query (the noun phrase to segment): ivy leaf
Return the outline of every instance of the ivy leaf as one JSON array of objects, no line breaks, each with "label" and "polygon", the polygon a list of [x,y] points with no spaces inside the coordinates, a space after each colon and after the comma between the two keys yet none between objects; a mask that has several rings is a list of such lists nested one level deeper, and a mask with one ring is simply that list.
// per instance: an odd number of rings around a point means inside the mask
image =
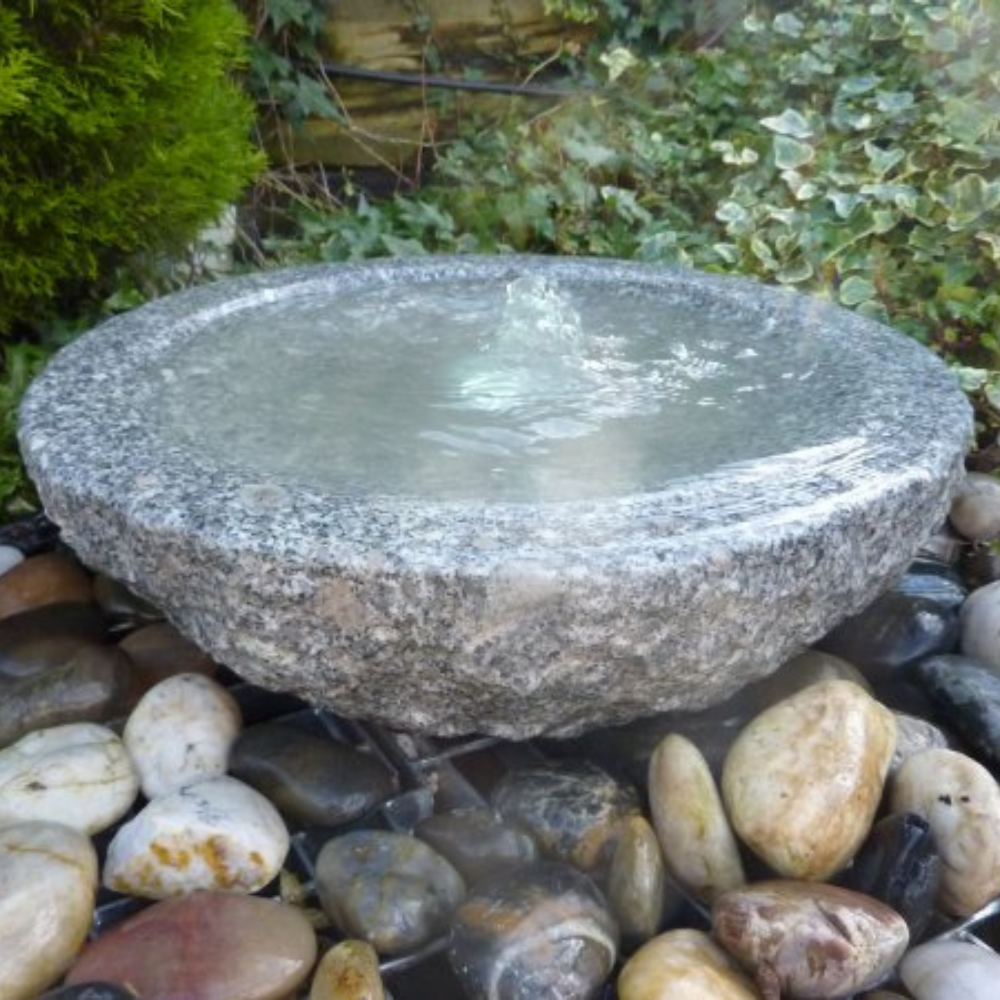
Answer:
[{"label": "ivy leaf", "polygon": [[996,129],[998,124],[998,112],[987,103],[964,96],[948,98],[942,102],[943,113],[939,121],[949,134],[961,142],[972,145],[976,144],[992,130]]},{"label": "ivy leaf", "polygon": [[812,146],[785,135],[777,135],[774,139],[774,154],[776,166],[782,170],[794,170],[812,162],[815,156],[815,151]]},{"label": "ivy leaf", "polygon": [[874,298],[876,294],[876,288],[870,280],[852,274],[841,285],[839,291],[839,299],[842,304],[849,307],[853,307]]},{"label": "ivy leaf", "polygon": [[812,264],[805,260],[803,260],[786,266],[777,272],[775,276],[778,281],[784,284],[794,284],[806,281],[813,277],[814,271]]},{"label": "ivy leaf", "polygon": [[905,110],[913,106],[915,102],[914,94],[909,91],[888,91],[878,90],[875,96],[876,107],[882,112],[894,114]]},{"label": "ivy leaf", "polygon": [[876,143],[866,139],[863,147],[878,177],[882,178],[905,158],[905,150],[900,148],[894,148],[886,150],[881,149]]},{"label": "ivy leaf", "polygon": [[805,139],[813,136],[813,130],[808,121],[801,113],[788,107],[779,115],[760,119],[760,123],[773,132],[798,139]]},{"label": "ivy leaf", "polygon": [[791,12],[782,12],[775,17],[773,23],[774,30],[778,33],[786,36],[796,38],[800,37],[805,26],[803,22]]},{"label": "ivy leaf", "polygon": [[578,138],[567,137],[562,140],[562,147],[566,154],[572,159],[585,163],[588,167],[595,168],[606,165],[616,160],[618,155],[615,150],[608,147],[587,137]]},{"label": "ivy leaf", "polygon": [[953,230],[960,230],[987,212],[1000,205],[1000,181],[988,182],[978,173],[968,173],[936,196],[949,210],[948,227]]}]

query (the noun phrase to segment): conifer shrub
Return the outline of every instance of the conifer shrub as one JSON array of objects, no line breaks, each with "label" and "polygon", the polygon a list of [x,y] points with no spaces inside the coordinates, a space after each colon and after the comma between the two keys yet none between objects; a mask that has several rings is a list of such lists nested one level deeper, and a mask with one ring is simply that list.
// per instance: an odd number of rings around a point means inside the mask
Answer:
[{"label": "conifer shrub", "polygon": [[250,138],[254,110],[231,73],[243,56],[244,20],[229,0],[160,0],[6,0],[0,7],[0,337],[35,325],[57,305],[64,314],[75,296],[95,287],[133,254],[167,252],[180,248],[237,196],[261,164]]}]

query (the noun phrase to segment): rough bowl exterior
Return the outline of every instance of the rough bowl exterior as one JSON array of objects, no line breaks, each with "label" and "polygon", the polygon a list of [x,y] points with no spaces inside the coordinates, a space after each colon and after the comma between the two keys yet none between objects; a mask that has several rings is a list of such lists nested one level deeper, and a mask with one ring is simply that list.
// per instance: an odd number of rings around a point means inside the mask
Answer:
[{"label": "rough bowl exterior", "polygon": [[[85,562],[119,578],[164,609],[176,626],[248,680],[397,728],[443,734],[482,732],[511,737],[572,733],[661,711],[710,704],[769,671],[875,596],[902,569],[947,508],[971,432],[970,408],[945,367],[923,348],[894,331],[814,299],[746,281],[646,265],[582,259],[454,257],[315,267],[251,276],[167,297],[100,326],[61,352],[30,390],[22,407],[20,436],[25,458],[49,513]],[[842,341],[843,392],[856,396],[854,424],[831,435],[853,442],[843,453],[830,446],[749,462],[631,496],[531,504],[341,496],[207,461],[165,440],[143,406],[177,345],[210,332],[214,321],[288,296],[440,280],[508,281],[530,271],[572,284],[639,282],[664,297],[765,320],[778,317],[787,330],[819,327]]]}]

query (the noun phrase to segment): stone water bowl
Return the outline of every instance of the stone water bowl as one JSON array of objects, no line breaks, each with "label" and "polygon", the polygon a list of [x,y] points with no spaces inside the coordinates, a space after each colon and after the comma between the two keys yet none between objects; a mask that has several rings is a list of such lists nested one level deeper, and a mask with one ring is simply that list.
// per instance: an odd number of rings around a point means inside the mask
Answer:
[{"label": "stone water bowl", "polygon": [[704,707],[763,675],[871,600],[903,568],[946,509],[970,434],[970,411],[952,376],[932,354],[899,333],[811,297],[686,270],[602,260],[512,257],[418,258],[287,270],[232,280],[172,295],[103,324],[61,352],[31,388],[21,410],[20,443],[47,510],[84,561],[130,584],[213,656],[253,682],[396,728],[440,734],[564,735],[665,710]]}]

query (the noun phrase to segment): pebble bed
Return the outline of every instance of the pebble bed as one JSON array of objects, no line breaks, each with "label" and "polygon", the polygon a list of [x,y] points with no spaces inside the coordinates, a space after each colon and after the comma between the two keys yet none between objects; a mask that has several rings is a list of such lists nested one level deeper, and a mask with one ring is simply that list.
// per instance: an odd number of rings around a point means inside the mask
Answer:
[{"label": "pebble bed", "polygon": [[764,1000],[867,997],[871,1000],[995,1000],[1000,972],[1000,717],[1000,567],[987,544],[1000,536],[1000,482],[973,473],[952,506],[952,518],[889,591],[770,678],[703,712],[661,716],[567,740],[431,739],[354,722],[243,682],[177,633],[153,608],[110,579],[85,571],[43,517],[0,528],[0,996],[10,1000],[152,998],[399,1000]]}]

